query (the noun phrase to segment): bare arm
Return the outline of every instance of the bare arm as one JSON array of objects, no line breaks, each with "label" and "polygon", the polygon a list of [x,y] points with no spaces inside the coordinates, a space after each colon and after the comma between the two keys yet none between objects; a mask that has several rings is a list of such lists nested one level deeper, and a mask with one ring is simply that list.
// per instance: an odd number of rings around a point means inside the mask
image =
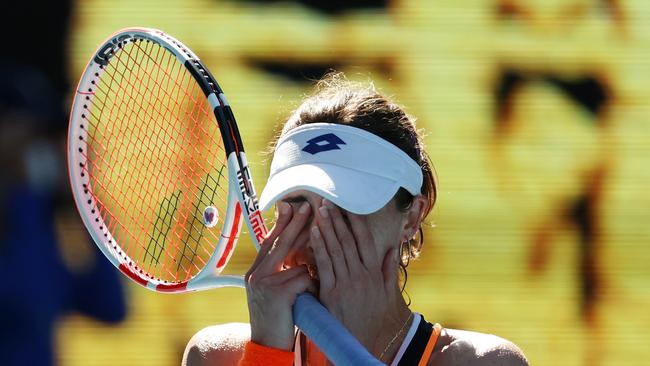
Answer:
[{"label": "bare arm", "polygon": [[429,365],[445,366],[456,365],[479,366],[528,366],[528,362],[522,351],[513,343],[502,338],[493,335],[457,330],[447,330],[452,341],[446,345],[429,360]]},{"label": "bare arm", "polygon": [[181,366],[209,366],[214,365],[237,366],[242,355],[245,344],[250,340],[250,325],[245,323],[229,323],[205,328],[196,333],[187,344],[183,357]]},{"label": "bare arm", "polygon": [[529,366],[528,362],[522,351],[514,344],[508,341],[507,340],[504,344],[485,353],[478,358],[476,365],[491,365],[498,366],[496,365],[513,366]]}]

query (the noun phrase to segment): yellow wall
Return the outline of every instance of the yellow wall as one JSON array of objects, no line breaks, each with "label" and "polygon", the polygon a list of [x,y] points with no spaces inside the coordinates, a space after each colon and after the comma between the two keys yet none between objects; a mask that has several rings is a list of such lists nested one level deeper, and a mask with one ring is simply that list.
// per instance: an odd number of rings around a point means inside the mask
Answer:
[{"label": "yellow wall", "polygon": [[[530,0],[490,1],[468,0],[394,0],[387,11],[353,12],[333,18],[297,5],[260,5],[235,1],[184,0],[180,1],[84,0],[75,4],[70,49],[70,74],[76,78],[98,44],[116,29],[135,25],[159,28],[182,40],[205,61],[227,94],[237,116],[259,192],[263,187],[269,165],[260,152],[308,86],[256,69],[251,61],[335,64],[354,79],[372,78],[379,87],[399,100],[427,131],[428,148],[440,181],[438,205],[430,218],[437,228],[426,230],[426,243],[421,259],[410,266],[408,288],[414,309],[445,325],[501,335],[520,345],[533,365],[637,365],[650,358],[650,226],[648,222],[650,171],[650,3],[642,0],[570,1]],[[62,321],[57,334],[58,355],[62,365],[177,365],[186,341],[201,327],[221,322],[248,320],[244,290],[226,289],[183,295],[158,295],[125,281],[130,301],[128,319],[120,326],[110,328],[73,314]],[[590,75],[606,86],[609,97],[598,115],[591,114],[552,85],[538,78],[524,84],[513,97],[507,132],[498,133],[494,89],[505,67],[530,76],[548,75],[567,81]],[[568,212],[580,196],[589,198],[594,232],[589,259],[597,280],[596,295],[586,308],[582,306],[580,261],[585,255],[577,225]],[[250,241],[243,239],[230,265],[229,272],[244,273],[254,254]]]}]

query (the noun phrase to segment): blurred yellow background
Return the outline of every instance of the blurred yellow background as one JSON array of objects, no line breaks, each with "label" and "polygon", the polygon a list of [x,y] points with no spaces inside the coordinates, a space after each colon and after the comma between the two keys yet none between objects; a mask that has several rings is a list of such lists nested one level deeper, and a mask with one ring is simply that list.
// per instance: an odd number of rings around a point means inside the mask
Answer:
[{"label": "blurred yellow background", "polygon": [[[386,7],[353,10],[332,15],[298,3],[191,0],[174,1],[86,0],[75,3],[69,50],[71,86],[101,41],[120,28],[136,26],[159,28],[181,40],[202,58],[221,84],[235,111],[259,193],[263,187],[269,164],[262,152],[289,112],[312,87],[307,79],[331,66],[355,79],[372,79],[378,87],[401,102],[427,132],[426,141],[439,178],[439,198],[425,233],[426,243],[420,260],[410,264],[407,291],[415,310],[444,325],[500,335],[520,345],[532,365],[639,365],[650,358],[650,263],[650,192],[650,3],[642,0],[404,0],[387,2]],[[107,326],[74,314],[61,320],[56,336],[58,358],[61,365],[179,365],[186,341],[200,328],[221,322],[248,321],[245,294],[240,288],[179,295],[158,295],[125,280],[129,302],[128,318],[119,326]],[[227,272],[244,273],[255,254],[249,239],[244,235]],[[76,217],[59,224],[61,235],[72,239],[84,228]]]}]

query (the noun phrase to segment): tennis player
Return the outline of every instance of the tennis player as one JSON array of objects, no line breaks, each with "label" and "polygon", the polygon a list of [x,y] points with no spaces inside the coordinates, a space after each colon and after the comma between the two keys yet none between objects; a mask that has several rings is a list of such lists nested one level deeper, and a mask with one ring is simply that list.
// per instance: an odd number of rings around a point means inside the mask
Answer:
[{"label": "tennis player", "polygon": [[342,74],[333,74],[320,81],[315,94],[305,100],[287,121],[275,146],[269,179],[260,197],[260,207],[265,211],[275,205],[277,220],[246,277],[250,324],[235,323],[210,327],[198,332],[187,345],[183,363],[192,365],[327,365],[327,358],[300,332],[295,330],[291,309],[297,295],[306,291],[314,293],[330,312],[379,360],[390,365],[528,365],[525,356],[514,344],[497,336],[446,328],[411,310],[402,295],[409,260],[418,256],[423,244],[421,225],[436,200],[436,184],[431,163],[413,119],[399,106],[377,92],[372,85],[357,84],[346,80]]}]

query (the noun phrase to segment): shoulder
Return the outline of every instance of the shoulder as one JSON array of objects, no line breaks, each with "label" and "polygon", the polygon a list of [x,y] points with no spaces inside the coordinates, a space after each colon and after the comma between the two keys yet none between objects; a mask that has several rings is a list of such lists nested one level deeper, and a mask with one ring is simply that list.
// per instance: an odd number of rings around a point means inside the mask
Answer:
[{"label": "shoulder", "polygon": [[487,366],[528,366],[528,362],[522,351],[513,343],[505,339],[494,335],[468,331],[452,329],[444,329],[439,342],[431,359],[429,365],[443,366],[450,365]]},{"label": "shoulder", "polygon": [[197,332],[189,341],[185,349],[182,362],[182,366],[234,365],[237,365],[239,360],[242,356],[245,344],[250,340],[250,325],[246,323],[229,323],[207,327]]}]

